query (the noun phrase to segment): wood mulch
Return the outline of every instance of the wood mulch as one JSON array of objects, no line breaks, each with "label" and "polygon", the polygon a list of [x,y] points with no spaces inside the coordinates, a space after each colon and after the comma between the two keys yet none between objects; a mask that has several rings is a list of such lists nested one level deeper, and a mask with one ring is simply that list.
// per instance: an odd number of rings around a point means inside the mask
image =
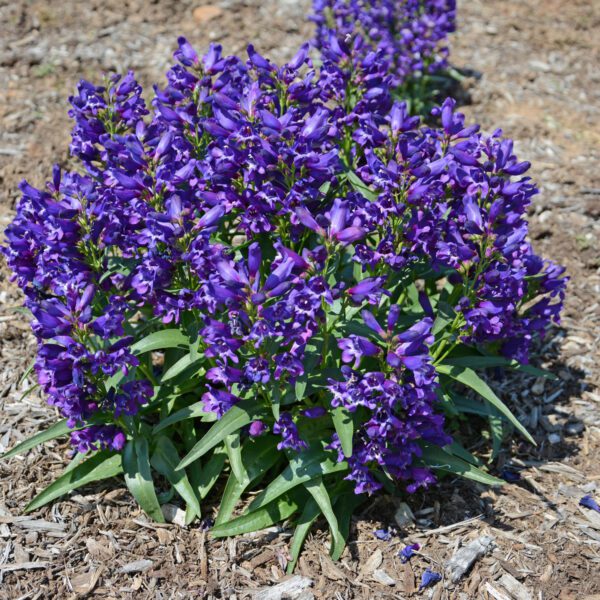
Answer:
[{"label": "wood mulch", "polygon": [[[600,499],[600,255],[597,242],[600,237],[600,75],[599,2],[549,0],[459,1],[459,25],[452,41],[452,62],[468,76],[461,91],[467,115],[489,131],[500,125],[516,142],[519,156],[533,163],[532,175],[542,188],[531,212],[532,238],[539,253],[567,265],[571,280],[563,324],[540,350],[538,362],[560,376],[558,382],[513,375],[490,382],[536,436],[537,448],[518,441],[501,453],[500,465],[521,473],[520,481],[496,491],[463,480],[445,479],[437,489],[409,498],[410,511],[390,497],[379,496],[353,521],[349,546],[338,564],[328,558],[326,524],[310,534],[294,580],[284,577],[291,531],[274,529],[234,539],[215,540],[197,524],[189,528],[151,523],[136,507],[120,480],[89,487],[30,515],[21,514],[25,504],[66,466],[69,448],[56,442],[0,464],[0,599],[95,598],[109,599],[225,598],[283,598],[281,585],[287,585],[288,597],[308,599],[445,598],[600,600],[600,515],[577,504],[585,493]],[[81,76],[97,80],[100,71],[135,69],[144,84],[162,78],[178,35],[186,35],[199,49],[211,41],[220,41],[228,52],[241,52],[248,40],[277,61],[289,57],[312,30],[305,20],[310,0],[221,0],[217,1],[73,0],[14,0],[0,5],[0,229],[12,219],[19,180],[26,176],[35,185],[42,185],[54,160],[67,165],[68,124],[66,99]],[[22,376],[33,357],[34,341],[24,318],[12,309],[22,301],[2,262],[0,273],[0,453],[56,419],[56,415],[35,392],[22,397],[35,382]],[[483,536],[493,537],[493,545],[456,584],[443,568],[451,557]],[[429,590],[418,591],[422,573],[427,567],[445,574],[444,580]],[[402,565],[397,551],[415,541],[422,547],[409,563]],[[396,527],[389,542],[375,538],[374,529]]]}]

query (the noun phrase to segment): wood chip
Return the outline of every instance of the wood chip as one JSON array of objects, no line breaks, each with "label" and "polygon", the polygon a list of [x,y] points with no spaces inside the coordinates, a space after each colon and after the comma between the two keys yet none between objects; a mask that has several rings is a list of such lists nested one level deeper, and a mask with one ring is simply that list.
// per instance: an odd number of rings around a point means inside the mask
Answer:
[{"label": "wood chip", "polygon": [[380,567],[383,561],[383,556],[382,551],[378,548],[372,553],[360,569],[360,574],[370,574]]},{"label": "wood chip", "polygon": [[390,586],[395,586],[396,582],[393,578],[388,575],[384,570],[380,569],[376,569],[373,573],[372,578],[379,583],[383,585]]},{"label": "wood chip", "polygon": [[517,580],[512,575],[505,573],[499,578],[498,582],[506,591],[510,593],[514,600],[533,600],[533,596],[526,587]]},{"label": "wood chip", "polygon": [[272,587],[260,590],[253,595],[254,600],[281,600],[285,599],[295,600],[308,588],[312,586],[314,582],[310,578],[297,575],[281,582]]},{"label": "wood chip", "polygon": [[0,571],[9,572],[14,571],[25,570],[40,569],[44,569],[48,567],[49,563],[47,562],[24,562],[22,563],[18,563],[6,564],[0,565]]},{"label": "wood chip", "polygon": [[133,573],[142,572],[148,569],[154,565],[153,561],[146,559],[140,559],[126,564],[117,571],[120,573]]},{"label": "wood chip", "polygon": [[446,562],[446,569],[450,578],[453,583],[457,583],[469,570],[477,559],[483,556],[493,548],[494,542],[494,538],[490,536],[481,536],[455,552],[453,556]]}]

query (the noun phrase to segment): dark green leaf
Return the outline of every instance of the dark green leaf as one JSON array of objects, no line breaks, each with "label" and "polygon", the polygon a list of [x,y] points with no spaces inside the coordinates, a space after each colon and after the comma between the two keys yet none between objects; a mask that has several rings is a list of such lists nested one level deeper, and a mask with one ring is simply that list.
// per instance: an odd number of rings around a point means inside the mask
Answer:
[{"label": "dark green leaf", "polygon": [[156,424],[153,430],[154,434],[158,433],[170,426],[185,420],[197,418],[204,422],[212,422],[216,421],[216,414],[204,411],[204,403],[199,401],[170,415]]},{"label": "dark green leaf", "polygon": [[132,345],[131,350],[134,354],[141,354],[152,351],[163,350],[169,348],[181,347],[185,348],[189,346],[189,339],[178,329],[166,329],[151,333]]},{"label": "dark green leaf", "polygon": [[228,457],[231,470],[239,482],[244,482],[248,480],[248,477],[242,459],[241,443],[239,430],[227,436],[224,441]]},{"label": "dark green leaf", "polygon": [[422,459],[428,467],[460,475],[468,479],[489,485],[503,485],[505,482],[485,472],[466,461],[458,457],[451,454],[438,446],[422,445],[423,454]]},{"label": "dark green leaf", "polygon": [[161,378],[161,384],[173,379],[184,372],[187,369],[195,365],[199,365],[202,359],[198,357],[197,353],[191,352],[181,358],[164,373]]},{"label": "dark green leaf", "polygon": [[215,537],[224,537],[244,534],[264,529],[288,518],[298,510],[298,503],[290,496],[283,496],[257,510],[247,513],[228,522],[214,527],[210,533]]},{"label": "dark green leaf", "polygon": [[332,537],[331,554],[336,556],[340,556],[345,545],[345,541],[339,529],[337,518],[334,512],[330,497],[321,477],[317,477],[303,484],[318,505],[321,511],[324,515],[329,525]]},{"label": "dark green leaf", "polygon": [[287,566],[287,573],[291,574],[294,570],[298,560],[301,549],[308,534],[315,520],[321,514],[321,510],[312,496],[306,502],[302,513],[295,527],[294,534],[290,546],[290,561]]},{"label": "dark green leaf", "polygon": [[515,427],[529,442],[535,445],[535,441],[523,426],[508,408],[497,396],[493,391],[472,369],[455,365],[440,364],[436,366],[437,371],[441,374],[445,375],[473,389],[492,405],[515,426]]},{"label": "dark green leaf", "polygon": [[188,470],[190,473],[190,479],[192,483],[197,491],[200,498],[204,499],[208,494],[218,479],[224,467],[227,456],[225,449],[221,447],[215,449],[211,456],[201,468],[199,461],[191,465]]},{"label": "dark green leaf", "polygon": [[270,485],[257,496],[250,506],[251,511],[265,505],[299,485],[303,484],[317,477],[347,470],[347,462],[337,463],[333,458],[331,453],[327,453],[320,448],[310,448],[290,458],[288,467],[277,477],[272,481]]},{"label": "dark green leaf", "polygon": [[119,475],[123,472],[121,455],[106,451],[99,451],[82,463],[80,454],[74,459],[76,463],[74,467],[69,466],[63,474],[32,500],[25,508],[25,512],[30,512],[73,490],[88,484]]},{"label": "dark green leaf", "polygon": [[345,458],[352,456],[353,448],[353,435],[354,425],[351,413],[343,407],[337,407],[332,412],[332,416],[335,429],[340,441]]},{"label": "dark green leaf", "polygon": [[154,453],[151,460],[151,463],[155,470],[166,478],[171,484],[197,517],[201,517],[201,511],[199,502],[185,471],[177,468],[180,458],[176,448],[172,441],[162,435],[157,441]]},{"label": "dark green leaf", "polygon": [[254,420],[265,415],[265,410],[261,407],[257,406],[256,400],[243,401],[233,406],[221,419],[216,422],[196,445],[192,449],[179,465],[181,469],[202,456],[217,445],[224,441],[227,436],[245,426]]},{"label": "dark green leaf", "polygon": [[347,180],[355,190],[367,199],[373,202],[378,200],[379,194],[371,189],[368,185],[364,183],[360,177],[352,170],[348,170],[346,173]]},{"label": "dark green leaf", "polygon": [[151,472],[148,444],[146,438],[140,437],[127,443],[123,452],[123,466],[125,474],[125,481],[129,490],[143,510],[152,518],[158,522],[164,522],[164,517],[155,490]]},{"label": "dark green leaf", "polygon": [[550,379],[557,380],[557,376],[548,371],[534,367],[530,365],[523,365],[515,360],[511,360],[498,356],[488,356],[475,355],[471,356],[467,356],[453,357],[444,359],[443,364],[464,367],[468,367],[473,369],[480,368],[504,367],[524,372],[539,377],[545,377]]},{"label": "dark green leaf", "polygon": [[58,422],[47,429],[32,436],[21,442],[9,451],[0,456],[0,460],[5,460],[21,453],[25,452],[38,445],[46,442],[69,434],[72,430],[67,424],[67,419]]}]

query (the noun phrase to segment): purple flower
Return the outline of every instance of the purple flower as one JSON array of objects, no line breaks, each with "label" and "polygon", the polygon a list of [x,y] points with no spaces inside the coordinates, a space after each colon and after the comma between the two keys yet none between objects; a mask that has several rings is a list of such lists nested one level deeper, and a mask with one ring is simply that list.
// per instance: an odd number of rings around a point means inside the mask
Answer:
[{"label": "purple flower", "polygon": [[583,506],[590,509],[600,513],[600,507],[596,501],[589,495],[585,495],[579,502],[579,505]]},{"label": "purple flower", "polygon": [[255,420],[250,424],[249,428],[249,432],[252,437],[257,437],[261,435],[266,431],[267,427],[264,422],[259,420]]},{"label": "purple flower", "polygon": [[428,587],[432,587],[442,579],[441,573],[433,572],[428,567],[422,575],[421,582],[419,586],[419,591]]},{"label": "purple flower", "polygon": [[402,549],[399,553],[401,559],[401,563],[404,564],[409,561],[416,551],[420,550],[420,545],[417,543],[408,545]]},{"label": "purple flower", "polygon": [[390,541],[392,537],[392,536],[391,532],[387,529],[379,529],[374,531],[374,535],[380,540],[385,541]]}]

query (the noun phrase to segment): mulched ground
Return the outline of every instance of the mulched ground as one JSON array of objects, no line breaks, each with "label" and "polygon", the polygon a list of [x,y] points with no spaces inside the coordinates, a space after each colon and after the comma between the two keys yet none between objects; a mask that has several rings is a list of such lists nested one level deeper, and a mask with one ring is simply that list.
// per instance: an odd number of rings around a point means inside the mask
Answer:
[{"label": "mulched ground", "polygon": [[[459,2],[459,25],[452,41],[452,63],[468,75],[460,95],[471,102],[464,111],[489,131],[500,125],[516,142],[519,156],[534,163],[532,174],[542,188],[531,214],[532,237],[539,253],[567,265],[572,280],[562,326],[541,350],[540,363],[559,375],[560,381],[542,381],[515,375],[492,383],[536,435],[537,449],[517,441],[499,460],[521,472],[521,480],[496,492],[464,481],[445,480],[437,490],[408,500],[415,517],[400,527],[396,524],[397,499],[377,497],[353,523],[351,543],[337,565],[328,558],[326,528],[310,536],[297,573],[312,580],[304,598],[345,599],[402,598],[525,598],[600,599],[600,515],[577,506],[586,492],[600,497],[600,255],[597,244],[600,234],[600,70],[600,5],[597,1],[525,0]],[[200,49],[209,41],[220,41],[228,52],[241,52],[248,41],[276,60],[288,58],[312,30],[305,20],[310,0],[221,0],[210,5],[200,1],[90,0],[16,0],[0,3],[0,225],[4,229],[13,214],[19,180],[26,176],[35,186],[44,183],[54,160],[67,165],[68,124],[66,99],[81,76],[97,80],[100,71],[135,69],[144,84],[159,79],[169,63],[177,35],[185,35]],[[274,531],[217,542],[199,528],[154,525],[138,510],[118,480],[84,490],[50,507],[22,517],[22,509],[67,463],[67,446],[53,444],[0,464],[0,599],[74,598],[262,598],[256,592],[283,582],[290,531]],[[0,452],[54,421],[55,415],[36,394],[21,398],[33,381],[19,382],[33,355],[34,341],[23,318],[12,310],[21,300],[2,263],[0,274]],[[483,535],[493,536],[495,546],[457,585],[446,579],[431,590],[416,591],[426,566],[439,571],[456,550]],[[400,563],[397,550],[415,541],[423,547],[407,566]],[[374,538],[374,529],[392,526],[399,530],[390,542]]]}]

